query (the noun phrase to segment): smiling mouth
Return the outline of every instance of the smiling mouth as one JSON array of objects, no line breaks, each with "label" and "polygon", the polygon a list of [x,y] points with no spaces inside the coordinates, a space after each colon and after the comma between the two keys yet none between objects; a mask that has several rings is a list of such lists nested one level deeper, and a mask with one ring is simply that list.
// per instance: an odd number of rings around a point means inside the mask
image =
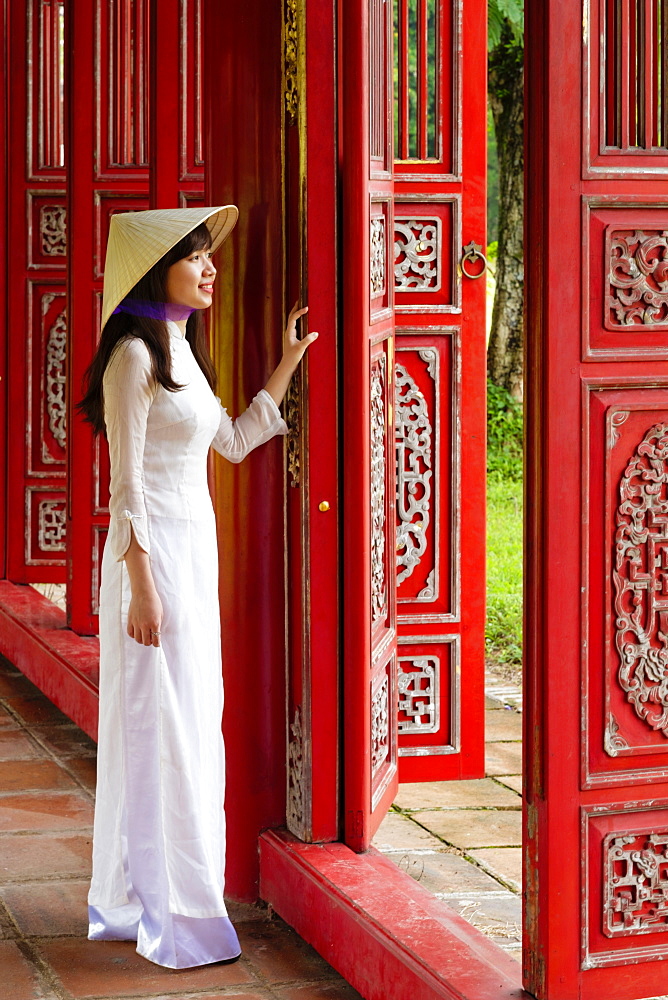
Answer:
[{"label": "smiling mouth", "polygon": [[206,283],[208,284],[203,284],[199,286],[200,289],[204,291],[211,292],[213,291],[213,284],[211,283]]}]

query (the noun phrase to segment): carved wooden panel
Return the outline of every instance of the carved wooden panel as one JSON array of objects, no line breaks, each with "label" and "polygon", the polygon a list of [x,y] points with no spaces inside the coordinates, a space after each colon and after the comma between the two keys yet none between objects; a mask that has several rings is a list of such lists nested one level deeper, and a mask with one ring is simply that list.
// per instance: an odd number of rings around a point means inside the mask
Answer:
[{"label": "carved wooden panel", "polygon": [[456,435],[458,400],[458,349],[456,329],[421,328],[412,330],[408,328],[402,331],[402,341],[396,352],[395,435],[397,454],[396,539],[396,579],[398,610],[401,623],[456,621],[459,615],[459,516],[457,499],[459,484],[460,445]]},{"label": "carved wooden panel", "polygon": [[25,547],[25,562],[27,566],[41,567],[46,566],[64,566],[66,545],[66,499],[63,490],[54,490],[48,486],[33,485],[25,488],[25,512],[26,516],[24,541]]},{"label": "carved wooden panel", "polygon": [[586,168],[593,173],[613,176],[620,173],[656,174],[668,172],[668,55],[666,51],[668,32],[668,10],[664,0],[587,0],[585,19],[585,106],[588,112],[585,118],[585,144]]},{"label": "carved wooden panel", "polygon": [[620,801],[604,805],[583,807],[581,815],[583,845],[581,890],[584,919],[580,965],[585,969],[641,963],[664,957],[668,927],[668,801],[659,797],[648,806],[640,802]]},{"label": "carved wooden panel", "polygon": [[370,250],[370,321],[375,323],[385,320],[391,315],[390,311],[394,300],[392,275],[390,263],[392,250],[392,205],[390,200],[377,197],[372,200],[371,207],[369,240]]},{"label": "carved wooden panel", "polygon": [[368,0],[369,24],[369,143],[371,177],[389,177],[391,170],[392,143],[391,126],[391,54],[392,50],[391,31],[392,10],[387,0]]},{"label": "carved wooden panel", "polygon": [[393,651],[388,660],[379,668],[375,668],[371,683],[370,708],[370,727],[371,737],[369,763],[371,770],[371,796],[370,809],[375,809],[391,781],[396,778],[397,756],[397,713],[393,693],[397,688],[397,669],[396,656]]},{"label": "carved wooden panel", "polygon": [[668,207],[662,202],[651,203],[637,197],[609,197],[585,199],[583,209],[583,283],[588,290],[583,317],[583,350],[585,357],[613,358],[623,356],[638,358],[663,358],[668,347]]},{"label": "carved wooden panel", "polygon": [[398,717],[399,757],[423,757],[456,753],[460,751],[461,693],[460,637],[456,635],[435,635],[402,636],[399,641],[398,670],[398,690],[399,694]]},{"label": "carved wooden panel", "polygon": [[[588,721],[584,781],[592,785],[624,783],[647,776],[668,777],[668,602],[668,384],[662,379],[616,386],[612,379],[589,384],[585,394],[585,418],[588,431],[584,470],[588,515],[585,542],[586,559],[583,591],[587,596],[583,643],[590,680],[585,690]],[[603,690],[593,679],[602,672]]]},{"label": "carved wooden panel", "polygon": [[180,181],[203,181],[204,174],[202,73],[202,0],[181,0],[181,45],[180,50],[181,64],[180,83],[181,93],[179,106],[181,123],[180,148],[181,154]]},{"label": "carved wooden panel", "polygon": [[424,200],[422,195],[418,194],[409,200],[397,199],[395,203],[394,232],[394,280],[395,306],[397,313],[454,313],[461,311],[461,277],[456,268],[461,242],[461,195],[435,196]]},{"label": "carved wooden panel", "polygon": [[28,149],[29,177],[34,178],[64,178],[64,83],[63,60],[64,38],[64,0],[30,0],[25,9],[28,18],[26,63],[32,70],[26,82],[28,89]]}]

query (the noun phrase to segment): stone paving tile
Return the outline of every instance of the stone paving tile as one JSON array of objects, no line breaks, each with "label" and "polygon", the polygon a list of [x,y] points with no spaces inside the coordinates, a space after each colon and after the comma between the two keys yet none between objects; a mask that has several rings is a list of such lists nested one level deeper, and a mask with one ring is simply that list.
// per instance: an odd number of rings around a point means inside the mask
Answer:
[{"label": "stone paving tile", "polygon": [[23,955],[15,942],[11,941],[1,941],[0,946],[0,967],[2,979],[2,1000],[36,1000],[45,996],[35,971]]},{"label": "stone paving tile", "polygon": [[37,945],[40,955],[52,968],[63,987],[75,998],[97,997],[114,998],[126,995],[141,997],[159,993],[172,993],[180,987],[188,992],[258,983],[247,963],[240,960],[229,964],[222,963],[186,970],[170,970],[156,965],[137,955],[135,942],[93,942],[72,937],[42,941]]},{"label": "stone paving tile", "polygon": [[395,812],[389,812],[382,822],[372,842],[373,846],[380,851],[414,850],[430,850],[435,851],[442,850],[444,843],[407,817]]},{"label": "stone paving tile", "polygon": [[523,791],[522,782],[522,774],[510,775],[499,776],[496,780],[513,790],[521,796]]},{"label": "stone paving tile", "polygon": [[330,979],[338,975],[321,956],[292,930],[281,922],[278,926],[272,921],[240,923],[236,928],[244,956],[261,974],[270,983],[288,982],[299,978],[306,979]]},{"label": "stone paving tile", "polygon": [[88,880],[77,880],[73,881],[32,883],[0,887],[0,897],[23,935],[27,937],[45,937],[72,936],[85,937],[87,933],[87,896],[89,884]]},{"label": "stone paving tile", "polygon": [[36,759],[38,760],[0,761],[0,794],[21,792],[28,789],[32,791],[47,790],[69,790],[76,787],[74,779],[61,767],[54,761],[47,759]]},{"label": "stone paving tile", "polygon": [[27,759],[46,756],[44,750],[38,746],[22,731],[4,730],[0,732],[0,761]]},{"label": "stone paving tile", "polygon": [[485,760],[486,774],[491,776],[521,774],[522,770],[522,744],[518,742],[499,742],[486,744],[485,753]]},{"label": "stone paving tile", "polygon": [[517,796],[510,791],[502,787],[490,778],[485,779],[401,784],[394,804],[404,810],[475,808],[518,808]]},{"label": "stone paving tile", "polygon": [[522,715],[516,711],[504,709],[498,709],[485,712],[485,738],[487,743],[501,741],[517,741],[522,739]]},{"label": "stone paving tile", "polygon": [[0,838],[0,884],[13,883],[21,879],[31,881],[40,878],[51,879],[59,877],[81,877],[90,875],[91,853],[91,835],[73,834],[31,834],[29,835],[5,835]]},{"label": "stone paving tile", "polygon": [[437,811],[421,812],[414,815],[417,820],[447,842],[461,849],[521,845],[521,808],[515,811],[479,810]]},{"label": "stone paving tile", "polygon": [[505,848],[478,849],[470,851],[470,855],[478,861],[488,870],[501,878],[510,885],[520,891],[522,882],[522,852],[521,847],[509,847]]},{"label": "stone paving tile", "polygon": [[521,897],[510,892],[505,892],[489,897],[483,897],[472,899],[448,899],[448,904],[475,926],[494,939],[521,944],[522,906]]},{"label": "stone paving tile", "polygon": [[454,896],[480,896],[500,890],[500,884],[491,876],[459,854],[444,851],[437,853],[395,853],[388,855],[397,865],[429,891],[443,898]]},{"label": "stone paving tile", "polygon": [[0,832],[32,831],[45,830],[74,830],[81,831],[82,827],[92,827],[93,819],[93,805],[89,797],[79,792],[53,792],[43,790],[37,793],[32,792],[11,794],[0,797]]}]

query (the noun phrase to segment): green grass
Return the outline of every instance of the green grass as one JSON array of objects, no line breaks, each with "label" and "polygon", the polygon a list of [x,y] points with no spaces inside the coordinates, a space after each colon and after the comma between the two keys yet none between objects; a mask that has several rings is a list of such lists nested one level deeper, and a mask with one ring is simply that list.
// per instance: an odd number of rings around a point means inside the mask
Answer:
[{"label": "green grass", "polygon": [[506,666],[511,674],[517,674],[522,658],[522,525],[523,521],[522,476],[522,407],[503,389],[488,383],[488,473],[487,496],[488,509],[487,530],[487,600],[486,649],[487,657],[494,663]]}]

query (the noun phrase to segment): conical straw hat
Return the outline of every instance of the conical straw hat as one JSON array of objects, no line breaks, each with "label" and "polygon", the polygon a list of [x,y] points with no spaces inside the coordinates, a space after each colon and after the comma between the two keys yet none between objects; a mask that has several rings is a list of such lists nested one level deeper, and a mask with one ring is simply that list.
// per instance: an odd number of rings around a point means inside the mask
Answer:
[{"label": "conical straw hat", "polygon": [[185,236],[205,221],[212,237],[211,249],[215,250],[224,242],[236,223],[239,209],[233,205],[215,207],[166,209],[121,213],[111,216],[104,275],[102,318],[102,329],[114,310],[143,276],[173,247]]}]

